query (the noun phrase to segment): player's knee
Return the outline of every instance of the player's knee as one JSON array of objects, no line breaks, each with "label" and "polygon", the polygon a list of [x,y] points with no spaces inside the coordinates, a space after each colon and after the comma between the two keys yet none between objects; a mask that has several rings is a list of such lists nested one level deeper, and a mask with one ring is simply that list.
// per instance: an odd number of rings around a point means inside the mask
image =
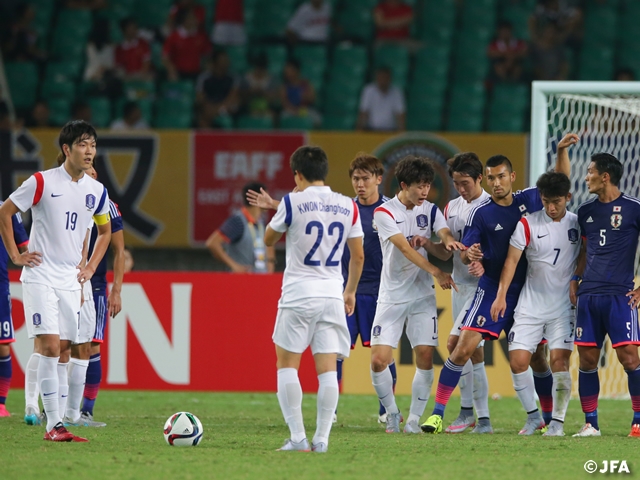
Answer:
[{"label": "player's knee", "polygon": [[564,372],[569,371],[570,365],[570,357],[571,351],[564,351],[563,349],[562,353],[555,355],[551,354],[551,362],[550,367],[553,372]]},{"label": "player's knee", "polygon": [[634,354],[625,352],[621,354],[619,352],[618,357],[619,361],[625,371],[632,371],[637,369],[640,363],[637,352]]},{"label": "player's knee", "polygon": [[525,372],[528,370],[529,366],[527,359],[519,356],[511,357],[510,360],[510,366],[512,373],[516,374],[520,374]]},{"label": "player's knee", "polygon": [[458,342],[459,337],[454,335],[450,335],[447,342],[447,349],[450,355],[454,350]]},{"label": "player's knee", "polygon": [[371,367],[374,372],[381,372],[386,369],[390,362],[386,355],[382,355],[377,353],[373,353],[371,359]]}]

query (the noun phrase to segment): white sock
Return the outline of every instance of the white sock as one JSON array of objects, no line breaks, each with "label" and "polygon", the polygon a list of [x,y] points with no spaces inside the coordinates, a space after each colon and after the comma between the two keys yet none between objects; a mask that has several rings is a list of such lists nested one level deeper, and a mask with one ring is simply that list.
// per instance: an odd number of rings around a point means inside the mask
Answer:
[{"label": "white sock", "polygon": [[458,385],[460,390],[460,398],[461,408],[473,408],[473,395],[474,391],[473,374],[473,365],[470,359],[464,364]]},{"label": "white sock", "polygon": [[59,385],[58,378],[57,369],[59,357],[51,357],[41,356],[39,363],[37,376],[44,410],[47,416],[47,431],[49,431],[56,425],[61,422],[59,411],[59,404],[58,389]]},{"label": "white sock", "polygon": [[489,393],[488,381],[484,361],[473,365],[473,404],[478,418],[490,418],[488,401]]},{"label": "white sock", "polygon": [[553,385],[552,392],[553,404],[552,419],[564,422],[565,417],[572,390],[572,382],[570,372],[556,372],[552,374],[553,376]]},{"label": "white sock", "polygon": [[382,372],[375,372],[371,370],[372,383],[380,401],[385,408],[387,413],[399,413],[399,410],[396,404],[393,389],[393,381],[391,373],[387,366]]},{"label": "white sock", "polygon": [[39,412],[39,403],[38,398],[39,394],[38,373],[38,368],[41,356],[39,353],[33,353],[30,357],[25,368],[25,402],[26,408],[32,407],[37,412]]},{"label": "white sock", "polygon": [[68,401],[65,416],[73,420],[77,420],[80,416],[80,405],[83,397],[87,368],[88,368],[89,360],[84,360],[71,358],[69,363],[68,372]]},{"label": "white sock", "polygon": [[58,380],[59,384],[58,388],[59,396],[59,413],[61,417],[65,415],[68,396],[69,390],[67,370],[68,368],[68,363],[58,363],[57,368]]},{"label": "white sock", "polygon": [[289,427],[291,434],[291,441],[297,443],[306,438],[301,408],[303,394],[297,370],[293,368],[283,368],[277,370],[277,396],[283,415],[285,421]]},{"label": "white sock", "polygon": [[512,373],[513,385],[519,399],[526,413],[528,414],[538,410],[536,403],[534,394],[535,390],[534,381],[531,369],[529,369],[522,373],[518,374]]},{"label": "white sock", "polygon": [[430,396],[434,376],[433,369],[427,370],[416,368],[416,370],[412,384],[412,399],[410,409],[410,414],[406,422],[419,421],[424,412],[427,403]]},{"label": "white sock", "polygon": [[317,376],[319,384],[317,399],[317,426],[315,434],[312,441],[313,444],[324,443],[328,445],[328,440],[332,425],[333,415],[338,404],[339,392],[337,378],[337,372],[331,371]]}]

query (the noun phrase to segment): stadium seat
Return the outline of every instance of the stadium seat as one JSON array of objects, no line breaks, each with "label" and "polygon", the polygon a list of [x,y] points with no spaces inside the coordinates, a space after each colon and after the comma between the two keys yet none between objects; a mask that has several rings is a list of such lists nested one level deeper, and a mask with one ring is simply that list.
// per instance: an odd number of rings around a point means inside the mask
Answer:
[{"label": "stadium seat", "polygon": [[417,31],[419,37],[424,40],[428,41],[430,45],[434,44],[439,45],[448,45],[452,37],[455,28],[456,10],[456,0],[440,0],[438,1],[430,1],[426,2],[422,11],[417,20],[418,24]]},{"label": "stadium seat", "polygon": [[237,122],[237,128],[243,130],[269,130],[273,129],[273,121],[271,117],[263,117],[245,116],[241,116]]},{"label": "stadium seat", "polygon": [[136,0],[110,0],[108,6],[109,10],[112,12],[115,17],[121,19],[129,16],[133,13],[135,5]]},{"label": "stadium seat", "polygon": [[456,111],[454,112],[450,111],[449,116],[448,126],[447,130],[451,132],[477,132],[482,131],[483,121],[483,115],[474,113],[473,114],[462,111]]},{"label": "stadium seat", "polygon": [[337,21],[342,29],[342,36],[347,39],[359,41],[369,42],[373,36],[374,30],[374,25],[372,8],[358,6],[357,4],[347,3],[345,7],[337,16]]},{"label": "stadium seat", "polygon": [[492,132],[515,133],[524,132],[524,114],[515,112],[507,112],[499,110],[492,105],[490,108],[488,122],[488,131]]},{"label": "stadium seat", "polygon": [[524,5],[518,4],[508,4],[503,10],[500,18],[509,21],[513,26],[513,31],[515,36],[520,39],[529,40],[529,31],[528,22],[533,10]]},{"label": "stadium seat", "polygon": [[155,94],[155,85],[153,81],[136,80],[132,80],[125,83],[124,89],[125,91],[125,96],[129,99],[134,100],[149,97]]},{"label": "stadium seat", "polygon": [[407,48],[399,45],[382,45],[375,50],[374,57],[374,68],[377,68],[385,66],[390,68],[392,72],[393,83],[399,87],[404,88],[407,82],[407,78],[409,69],[409,52]]},{"label": "stadium seat", "polygon": [[[610,5],[611,2],[600,4],[593,2],[588,2],[585,14],[584,25],[584,29],[586,33],[585,40],[605,46],[613,47],[616,39],[618,19],[618,13],[615,5]],[[639,20],[636,17],[636,22]]]},{"label": "stadium seat", "polygon": [[325,88],[323,103],[323,109],[325,113],[334,114],[349,114],[353,113],[357,110],[360,100],[359,91],[361,87],[356,90],[351,90],[339,84],[330,84]]},{"label": "stadium seat", "polygon": [[407,101],[407,129],[412,130],[418,130],[437,131],[441,130],[442,124],[442,115],[444,107],[444,98],[442,95],[424,96],[410,95]]},{"label": "stadium seat", "polygon": [[91,11],[82,9],[64,9],[57,15],[56,29],[55,34],[59,34],[62,32],[75,36],[76,40],[79,38],[86,38],[91,30],[92,26],[92,16]]},{"label": "stadium seat", "polygon": [[192,127],[192,117],[191,112],[168,112],[163,110],[163,111],[156,114],[154,124],[154,128],[165,129],[186,129]]},{"label": "stadium seat", "polygon": [[107,128],[111,122],[111,103],[108,98],[102,97],[89,97],[86,102],[91,106],[92,116],[92,123],[95,127],[102,128]]},{"label": "stadium seat", "polygon": [[515,84],[497,83],[493,89],[491,106],[494,106],[501,111],[516,112],[522,113],[527,109],[530,103],[530,98],[529,89],[526,85],[520,84]]},{"label": "stadium seat", "polygon": [[280,128],[284,130],[310,130],[314,128],[313,121],[310,117],[306,116],[305,117],[295,116],[286,116],[280,119]]},{"label": "stadium seat", "polygon": [[48,105],[50,112],[50,116],[49,118],[52,123],[57,126],[61,126],[68,122],[70,119],[71,101],[63,98],[52,98],[48,100]]},{"label": "stadium seat", "polygon": [[54,34],[50,52],[53,58],[61,60],[67,60],[84,61],[86,54],[86,43],[85,45],[86,37],[76,37],[72,32],[56,30]]},{"label": "stadium seat", "polygon": [[163,98],[179,101],[186,104],[192,104],[195,98],[195,87],[193,82],[188,80],[174,81],[175,82],[168,81],[163,83],[161,89]]},{"label": "stadium seat", "polygon": [[230,61],[231,67],[230,67],[232,72],[237,75],[242,75],[249,69],[249,65],[247,57],[247,50],[245,46],[226,46],[225,49]]},{"label": "stadium seat", "polygon": [[307,78],[314,86],[318,90],[322,88],[327,67],[327,51],[324,46],[316,45],[299,45],[294,50],[293,55],[301,64],[301,70],[303,77]]},{"label": "stadium seat", "polygon": [[346,131],[353,130],[355,127],[357,115],[326,115],[323,117],[322,128],[325,130]]},{"label": "stadium seat", "polygon": [[[153,116],[152,114],[154,101],[148,97],[136,100],[136,102],[140,108],[143,117],[147,124],[151,125]],[[124,105],[127,101],[127,99],[123,98],[116,101],[115,108],[115,112],[114,119],[118,119],[122,118]]]},{"label": "stadium seat", "polygon": [[470,2],[465,2],[464,7],[462,10],[462,29],[475,28],[480,26],[484,29],[491,31],[493,31],[495,27],[497,16],[497,0],[474,0]]},{"label": "stadium seat", "polygon": [[282,76],[285,64],[287,60],[287,48],[283,45],[268,45],[266,46],[259,46],[251,52],[255,55],[263,52],[266,54],[268,62],[268,71],[279,80]]},{"label": "stadium seat", "polygon": [[71,102],[75,99],[76,93],[76,89],[75,84],[67,81],[61,81],[45,79],[42,85],[42,95],[47,101],[58,98]]},{"label": "stadium seat", "polygon": [[35,63],[27,62],[13,62],[9,63],[5,63],[5,72],[11,95],[12,101],[15,107],[19,109],[23,109],[30,108],[36,100],[38,84],[38,71]]},{"label": "stadium seat", "polygon": [[143,27],[152,29],[160,27],[166,22],[173,0],[136,0],[133,15],[140,26]]},{"label": "stadium seat", "polygon": [[47,64],[45,77],[49,80],[63,82],[74,82],[79,78],[82,72],[82,63],[79,61],[62,61],[60,62],[50,62]]},{"label": "stadium seat", "polygon": [[252,37],[258,39],[277,39],[284,38],[287,24],[295,6],[295,0],[280,0],[276,2],[260,2],[255,5],[255,11],[249,34]]},{"label": "stadium seat", "polygon": [[614,73],[614,52],[613,48],[605,47],[588,47],[586,44],[582,49],[578,71],[578,76],[580,80],[612,80]]}]

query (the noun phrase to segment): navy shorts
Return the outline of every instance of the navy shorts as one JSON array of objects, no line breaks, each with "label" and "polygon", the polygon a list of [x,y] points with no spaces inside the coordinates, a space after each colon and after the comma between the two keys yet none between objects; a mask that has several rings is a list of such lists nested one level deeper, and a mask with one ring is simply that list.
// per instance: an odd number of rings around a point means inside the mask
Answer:
[{"label": "navy shorts", "polygon": [[106,288],[93,289],[93,294],[96,313],[96,327],[93,342],[101,343],[104,342],[104,334],[108,317]]},{"label": "navy shorts", "polygon": [[356,294],[356,302],[354,312],[351,316],[346,317],[351,340],[351,349],[355,348],[356,342],[359,334],[363,346],[370,347],[371,333],[375,316],[378,296],[376,295]]},{"label": "navy shorts", "polygon": [[5,344],[15,342],[14,332],[11,314],[11,295],[7,292],[3,292],[0,296],[0,344]]},{"label": "navy shorts", "polygon": [[575,341],[575,345],[601,348],[607,333],[611,341],[613,348],[629,344],[640,345],[639,335],[638,308],[631,309],[628,303],[630,298],[623,295],[582,295],[578,297]]},{"label": "navy shorts", "polygon": [[494,322],[491,317],[491,307],[497,296],[497,289],[492,288],[488,289],[478,287],[470,307],[465,317],[461,330],[468,330],[480,332],[484,339],[491,340],[498,339],[503,330],[508,335],[513,323],[514,311],[518,301],[519,295],[507,294],[506,300],[507,306],[504,317],[499,318],[497,322]]}]

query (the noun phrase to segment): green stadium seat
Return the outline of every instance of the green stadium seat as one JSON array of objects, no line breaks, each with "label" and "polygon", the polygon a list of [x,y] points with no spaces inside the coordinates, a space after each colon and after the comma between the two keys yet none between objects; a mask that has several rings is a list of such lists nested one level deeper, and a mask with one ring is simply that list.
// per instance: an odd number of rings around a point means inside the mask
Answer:
[{"label": "green stadium seat", "polygon": [[[610,5],[610,2],[602,4],[598,4],[590,1],[587,5],[584,22],[584,28],[586,33],[585,40],[612,47],[615,42],[617,32],[618,18],[618,12],[614,5]],[[636,22],[639,20],[636,17]]]},{"label": "green stadium seat", "polygon": [[59,62],[51,62],[47,64],[45,76],[49,80],[61,82],[74,82],[79,78],[82,72],[82,63],[79,61],[61,61]]},{"label": "green stadium seat", "polygon": [[136,0],[110,0],[108,6],[109,9],[115,17],[121,19],[130,16],[134,12],[135,4]]},{"label": "green stadium seat", "polygon": [[163,97],[169,99],[179,101],[186,104],[192,104],[195,98],[195,89],[194,82],[186,80],[172,82],[168,81],[163,83],[161,89]]},{"label": "green stadium seat", "polygon": [[457,61],[454,68],[454,79],[463,79],[466,81],[481,81],[485,79],[489,71],[490,64],[488,58],[484,55],[480,56],[470,56],[458,57]]},{"label": "green stadium seat", "polygon": [[[136,102],[140,108],[143,117],[147,124],[151,125],[153,116],[152,114],[154,102],[151,98],[143,98],[136,100]],[[124,98],[120,98],[122,99],[117,100],[115,106],[115,111],[114,120],[122,118],[124,105],[128,100]]]},{"label": "green stadium seat", "polygon": [[357,116],[353,114],[349,115],[334,115],[330,114],[323,117],[322,126],[323,130],[345,131],[349,131],[354,129],[355,127]]},{"label": "green stadium seat", "polygon": [[514,35],[518,38],[528,40],[530,39],[528,22],[532,12],[532,9],[528,8],[524,5],[518,4],[508,4],[502,11],[501,18],[510,22],[513,26]]},{"label": "green stadium seat", "polygon": [[280,123],[280,128],[284,130],[310,130],[314,128],[313,120],[307,116],[303,117],[299,116],[286,116],[281,118]]},{"label": "green stadium seat", "polygon": [[51,21],[53,16],[54,6],[54,2],[47,2],[36,6],[35,11],[35,17],[33,21],[32,26],[39,36],[39,40],[46,42],[51,28]]},{"label": "green stadium seat", "polygon": [[612,48],[605,47],[593,48],[589,48],[585,45],[582,49],[578,71],[578,76],[580,80],[612,80],[614,73],[614,52]]},{"label": "green stadium seat", "polygon": [[506,112],[494,108],[492,103],[489,114],[488,123],[488,131],[492,132],[515,133],[523,132],[525,129],[524,114],[515,112]]},{"label": "green stadium seat", "polygon": [[268,62],[268,69],[271,74],[277,78],[281,78],[283,73],[284,67],[287,60],[287,48],[283,45],[269,45],[265,46],[260,46],[252,50],[252,54],[256,55],[262,52],[266,54]]},{"label": "green stadium seat", "polygon": [[276,2],[261,2],[256,4],[249,35],[258,39],[267,39],[284,38],[287,24],[293,12],[295,6],[295,2],[291,0],[280,0]]},{"label": "green stadium seat", "polygon": [[423,79],[418,77],[419,78],[414,78],[414,80],[409,87],[408,94],[410,101],[436,98],[444,100],[445,95],[448,84],[448,80],[444,78],[427,77]]},{"label": "green stadium seat", "polygon": [[399,45],[382,45],[375,50],[374,57],[374,68],[377,68],[385,66],[390,68],[392,72],[393,83],[402,88],[406,85],[409,68],[409,52],[407,48]]},{"label": "green stadium seat", "polygon": [[342,89],[349,94],[357,94],[360,90],[364,82],[364,78],[363,75],[354,75],[348,71],[343,70],[332,72],[328,83],[325,87],[325,89],[334,88]]},{"label": "green stadium seat", "polygon": [[327,51],[324,46],[316,45],[299,45],[294,50],[293,55],[301,64],[301,70],[303,77],[307,78],[314,86],[318,90],[322,88],[327,67]]},{"label": "green stadium seat", "polygon": [[38,70],[35,63],[27,62],[13,62],[9,63],[5,63],[5,72],[11,95],[12,101],[15,107],[19,109],[26,109],[31,107],[36,101],[38,84]]},{"label": "green stadium seat", "polygon": [[247,50],[245,46],[226,46],[225,50],[229,58],[231,66],[231,71],[237,75],[241,75],[245,73],[249,68],[249,64],[247,56]]},{"label": "green stadium seat", "polygon": [[84,37],[79,38],[73,35],[73,32],[62,31],[62,33],[58,33],[58,29],[54,34],[51,49],[52,57],[62,60],[84,61],[86,54],[86,41]]},{"label": "green stadium seat", "polygon": [[89,97],[86,102],[91,106],[92,116],[92,123],[95,127],[102,128],[108,128],[111,122],[111,103],[107,97]]},{"label": "green stadium seat", "polygon": [[42,96],[49,101],[50,100],[58,98],[70,101],[71,102],[75,99],[76,93],[76,87],[74,83],[62,81],[51,80],[45,79],[42,85]]},{"label": "green stadium seat", "polygon": [[52,98],[47,101],[50,112],[50,120],[53,124],[57,126],[61,126],[68,122],[71,117],[70,113],[71,109],[71,101],[63,98]]},{"label": "green stadium seat", "polygon": [[367,53],[366,49],[362,46],[346,45],[338,45],[333,51],[332,68],[345,68],[347,69],[366,70],[368,64]]},{"label": "green stadium seat", "polygon": [[166,22],[173,0],[136,0],[133,15],[140,26],[153,29],[154,28],[160,27]]},{"label": "green stadium seat", "polygon": [[466,113],[463,111],[450,112],[448,126],[447,130],[453,132],[478,132],[482,131],[483,123],[483,118],[482,114],[476,114]]},{"label": "green stadium seat", "polygon": [[462,11],[462,29],[476,28],[480,27],[489,31],[493,32],[496,23],[497,15],[496,0],[475,0],[471,2],[466,2]]},{"label": "green stadium seat", "polygon": [[60,34],[64,32],[75,37],[77,41],[80,38],[86,38],[91,30],[92,26],[92,15],[91,11],[82,9],[65,9],[58,14],[55,35]]},{"label": "green stadium seat", "polygon": [[192,116],[190,112],[172,112],[162,111],[161,113],[157,113],[154,122],[154,127],[161,129],[187,129],[192,127]]},{"label": "green stadium seat", "polygon": [[440,131],[442,128],[442,112],[435,111],[425,112],[427,111],[409,110],[407,114],[407,130],[412,131]]},{"label": "green stadium seat", "polygon": [[339,25],[342,27],[343,35],[345,38],[368,42],[372,39],[374,31],[374,25],[372,8],[365,8],[349,3],[347,3],[345,8],[337,15]]},{"label": "green stadium seat", "polygon": [[344,88],[340,85],[330,84],[326,86],[323,102],[323,109],[325,113],[334,114],[346,114],[356,112],[360,101],[359,91],[350,91]]},{"label": "green stadium seat", "polygon": [[492,108],[494,105],[502,111],[521,112],[527,109],[530,103],[530,95],[528,86],[521,84],[515,84],[497,83],[493,89],[492,96]]},{"label": "green stadium seat", "polygon": [[124,89],[126,98],[133,100],[141,99],[155,95],[155,85],[153,81],[137,80],[133,80],[131,81],[125,82]]},{"label": "green stadium seat", "polygon": [[271,117],[263,117],[245,116],[241,116],[237,122],[237,128],[243,130],[269,130],[273,129],[273,121]]}]

